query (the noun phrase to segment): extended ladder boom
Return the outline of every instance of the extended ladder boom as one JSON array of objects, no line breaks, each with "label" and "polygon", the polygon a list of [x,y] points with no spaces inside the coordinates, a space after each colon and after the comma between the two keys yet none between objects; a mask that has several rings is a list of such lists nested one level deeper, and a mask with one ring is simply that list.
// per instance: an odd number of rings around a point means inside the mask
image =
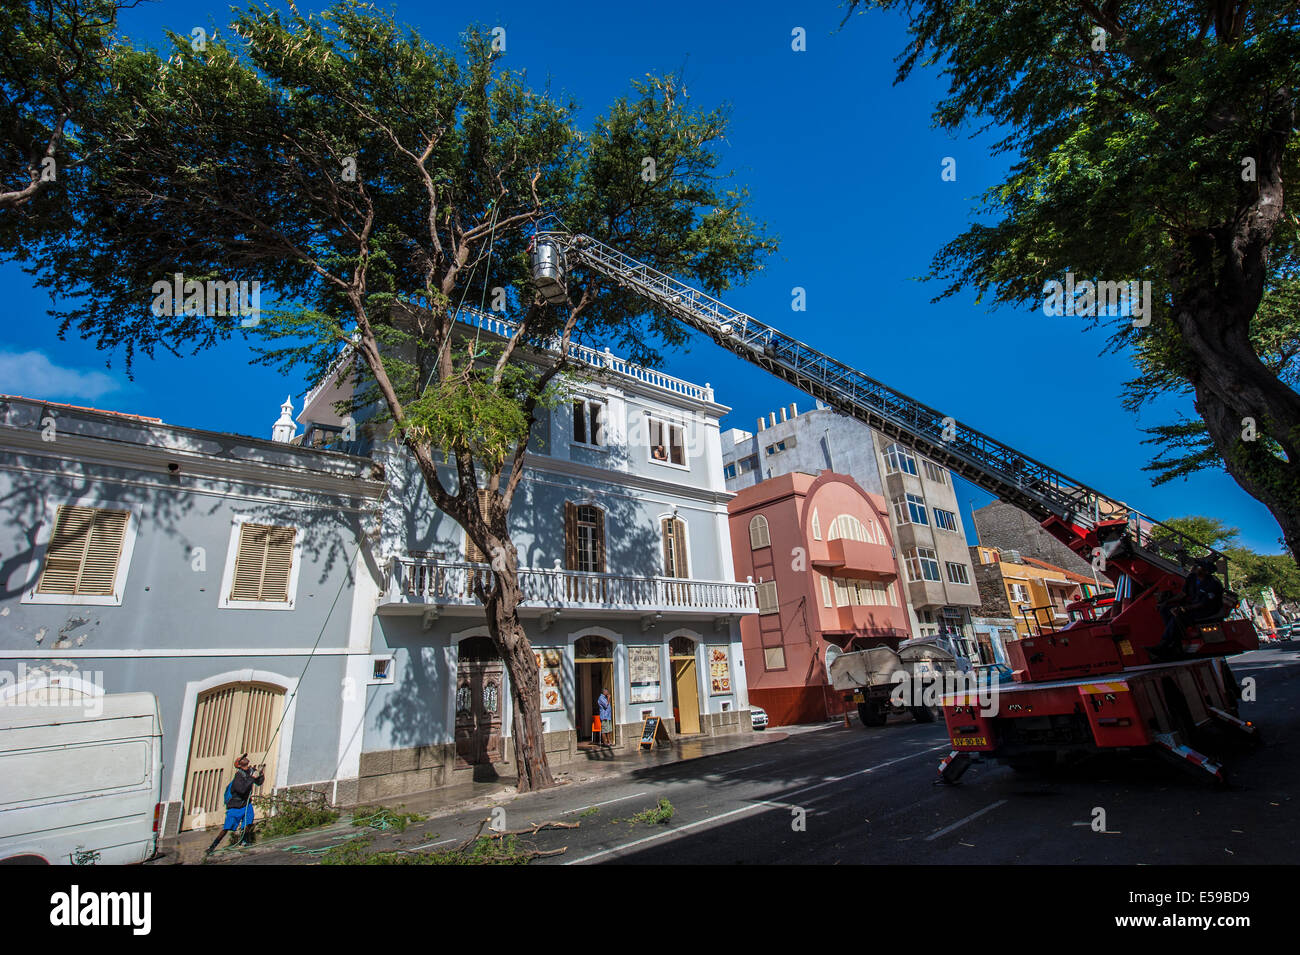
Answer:
[{"label": "extended ladder boom", "polygon": [[709,336],[715,342],[835,408],[912,447],[1007,502],[1016,505],[1041,522],[1052,515],[1086,527],[1100,520],[1127,519],[1135,514],[1129,507],[894,389],[788,335],[588,236],[551,231],[536,234],[535,276],[544,295],[555,287],[546,285],[547,264],[553,262],[555,279],[562,284],[564,260],[556,262],[547,245],[648,299],[664,311]]}]

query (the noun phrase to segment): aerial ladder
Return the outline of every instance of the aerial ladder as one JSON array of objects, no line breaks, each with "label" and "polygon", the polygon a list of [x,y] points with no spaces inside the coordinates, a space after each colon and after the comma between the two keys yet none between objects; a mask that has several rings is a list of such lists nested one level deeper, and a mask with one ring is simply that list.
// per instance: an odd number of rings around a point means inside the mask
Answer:
[{"label": "aerial ladder", "polygon": [[568,276],[575,265],[598,273],[725,348],[845,414],[911,448],[1035,518],[1043,528],[1116,584],[1116,598],[1105,606],[1072,604],[1079,617],[1063,628],[1036,626],[1035,633],[1006,647],[1013,678],[998,685],[990,707],[987,694],[958,691],[942,698],[952,749],[938,769],[943,782],[956,783],[976,752],[990,755],[1021,769],[1060,763],[1091,753],[1149,748],[1222,782],[1222,766],[1195,747],[1218,731],[1254,739],[1257,729],[1236,714],[1240,691],[1223,657],[1258,648],[1258,636],[1249,620],[1224,619],[1185,629],[1181,659],[1159,662],[1150,653],[1165,629],[1158,602],[1183,589],[1192,555],[1210,561],[1227,586],[1227,559],[1126,505],[712,297],[589,236],[553,229],[537,231],[530,246],[534,285],[545,300],[558,305],[568,300]]}]

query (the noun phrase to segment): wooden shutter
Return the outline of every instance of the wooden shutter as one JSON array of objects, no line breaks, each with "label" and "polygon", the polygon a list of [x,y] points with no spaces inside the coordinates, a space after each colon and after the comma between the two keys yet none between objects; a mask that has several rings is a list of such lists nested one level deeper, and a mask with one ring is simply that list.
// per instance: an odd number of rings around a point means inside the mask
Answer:
[{"label": "wooden shutter", "polygon": [[77,506],[64,506],[59,508],[47,553],[46,564],[37,587],[37,593],[77,595],[113,595],[117,572],[130,512]]},{"label": "wooden shutter", "polygon": [[[471,539],[467,533],[465,539],[466,544],[465,551],[465,558],[468,563],[488,563],[487,557]],[[477,495],[480,515],[486,520],[488,508],[487,494],[492,493],[485,489],[479,489]]]},{"label": "wooden shutter", "polygon": [[240,526],[240,537],[230,599],[237,601],[287,602],[289,598],[289,587],[296,534],[296,529],[249,523]]},{"label": "wooden shutter", "polygon": [[673,557],[672,568],[668,572],[671,577],[684,578],[689,576],[685,537],[685,523],[680,519],[670,519],[665,521],[665,536],[671,534],[672,544],[671,548]]},{"label": "wooden shutter", "polygon": [[577,506],[571,502],[566,501],[564,508],[564,541],[565,567],[569,570],[576,570],[578,566],[577,553]]},{"label": "wooden shutter", "polygon": [[606,573],[606,567],[605,514],[600,507],[593,507],[596,515],[595,525],[596,547],[596,573]]},{"label": "wooden shutter", "polygon": [[756,515],[751,521],[749,526],[751,542],[751,549],[757,549],[770,546],[770,533],[766,519],[761,515]]}]

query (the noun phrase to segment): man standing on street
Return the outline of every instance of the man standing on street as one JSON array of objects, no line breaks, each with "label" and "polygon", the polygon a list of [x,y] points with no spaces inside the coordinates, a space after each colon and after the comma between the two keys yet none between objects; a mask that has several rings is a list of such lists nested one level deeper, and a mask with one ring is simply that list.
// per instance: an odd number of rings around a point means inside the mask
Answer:
[{"label": "man standing on street", "polygon": [[608,746],[611,742],[613,722],[612,705],[606,688],[602,688],[598,701],[598,708],[601,726],[601,744]]},{"label": "man standing on street", "polygon": [[254,812],[251,800],[254,787],[262,785],[265,780],[261,765],[253,769],[245,753],[236,760],[236,770],[234,778],[227,788],[226,815],[222,830],[206,851],[205,855],[212,853],[217,847],[228,832],[243,830],[241,845],[250,845],[251,828],[254,820]]}]

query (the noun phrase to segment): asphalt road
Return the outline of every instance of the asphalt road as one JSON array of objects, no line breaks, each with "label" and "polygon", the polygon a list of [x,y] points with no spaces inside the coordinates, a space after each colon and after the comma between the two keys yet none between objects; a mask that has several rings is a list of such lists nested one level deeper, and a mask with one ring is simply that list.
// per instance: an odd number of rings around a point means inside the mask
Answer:
[{"label": "asphalt road", "polygon": [[[550,820],[580,823],[578,829],[544,830],[519,840],[542,851],[564,848],[564,854],[538,860],[533,864],[853,864],[1228,864],[1295,863],[1300,857],[1297,810],[1300,805],[1300,644],[1285,644],[1232,659],[1237,678],[1255,677],[1257,702],[1242,704],[1242,716],[1262,726],[1265,747],[1226,757],[1231,786],[1220,790],[1160,760],[1116,760],[1088,765],[1061,776],[1024,776],[996,763],[975,763],[955,788],[935,784],[936,764],[947,748],[942,723],[919,725],[905,719],[877,729],[828,727],[746,750],[640,771],[629,776],[520,797],[501,805],[496,822],[514,830]],[[371,848],[443,848],[470,837],[490,810],[480,808],[416,824],[405,835],[375,835]],[[664,825],[630,819],[661,799],[672,802],[672,819]],[[241,862],[288,862],[280,853],[257,853]],[[303,845],[321,845],[338,834],[300,837]],[[1104,811],[1105,831],[1096,831],[1097,810]],[[300,855],[291,861],[315,861],[317,857]]]}]

